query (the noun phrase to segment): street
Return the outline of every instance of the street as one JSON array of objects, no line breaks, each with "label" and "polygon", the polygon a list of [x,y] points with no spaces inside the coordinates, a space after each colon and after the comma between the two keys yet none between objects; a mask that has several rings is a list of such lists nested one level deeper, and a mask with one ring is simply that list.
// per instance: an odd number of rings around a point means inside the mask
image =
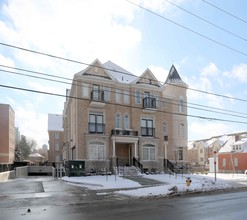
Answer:
[{"label": "street", "polygon": [[247,212],[246,208],[247,198],[247,192],[243,191],[239,192],[208,194],[200,194],[177,197],[152,199],[134,198],[115,194],[111,191],[107,190],[101,191],[93,191],[77,185],[69,185],[52,177],[29,177],[27,178],[21,178],[5,182],[0,182],[0,220],[18,220],[23,219],[27,220],[60,219],[72,219],[70,220],[93,219],[150,219],[154,220],[159,219],[174,219],[178,220],[183,219],[218,219],[246,219]]}]

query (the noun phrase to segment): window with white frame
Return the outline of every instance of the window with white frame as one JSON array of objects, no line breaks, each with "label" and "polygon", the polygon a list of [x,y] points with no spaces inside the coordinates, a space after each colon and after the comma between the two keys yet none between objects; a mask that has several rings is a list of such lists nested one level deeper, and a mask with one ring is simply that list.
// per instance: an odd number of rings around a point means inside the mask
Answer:
[{"label": "window with white frame", "polygon": [[129,91],[126,91],[125,89],[124,94],[124,103],[127,103],[128,105],[129,101],[129,96],[130,98],[129,93]]},{"label": "window with white frame", "polygon": [[97,142],[91,142],[93,143],[89,143],[89,145],[88,158],[92,160],[104,160],[105,158],[105,145],[103,143]]},{"label": "window with white frame", "polygon": [[141,104],[141,92],[138,90],[136,90],[135,95],[135,100],[136,104]]},{"label": "window with white frame", "polygon": [[155,159],[155,146],[153,145],[144,145],[143,148],[143,160],[154,161]]},{"label": "window with white frame", "polygon": [[89,84],[87,83],[83,83],[82,86],[82,93],[83,97],[89,97]]},{"label": "window with white frame", "polygon": [[124,129],[128,129],[129,127],[129,119],[128,114],[125,114],[124,117]]},{"label": "window with white frame", "polygon": [[223,158],[222,161],[222,166],[225,167],[226,167],[226,158]]},{"label": "window with white frame", "polygon": [[115,98],[117,103],[120,103],[121,101],[121,90],[120,89],[116,89],[115,92]]},{"label": "window with white frame", "polygon": [[184,112],[184,98],[185,97],[181,96],[179,98],[179,112]]},{"label": "window with white frame", "polygon": [[238,165],[238,158],[234,158],[234,166],[237,167]]},{"label": "window with white frame", "polygon": [[183,123],[181,123],[180,126],[180,137],[183,138],[185,137],[185,127]]},{"label": "window with white frame", "polygon": [[121,118],[120,113],[116,113],[115,124],[115,128],[120,128],[121,126]]},{"label": "window with white frame", "polygon": [[110,101],[110,90],[111,92],[110,87],[103,86],[105,87],[103,87],[104,97],[105,102],[106,101]]}]

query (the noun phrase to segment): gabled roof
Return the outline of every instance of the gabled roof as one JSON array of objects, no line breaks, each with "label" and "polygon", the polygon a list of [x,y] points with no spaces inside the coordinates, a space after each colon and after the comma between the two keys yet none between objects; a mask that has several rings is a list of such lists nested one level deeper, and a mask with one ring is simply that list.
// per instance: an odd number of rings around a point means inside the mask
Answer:
[{"label": "gabled roof", "polygon": [[149,68],[147,68],[143,73],[142,75],[138,77],[134,82],[133,80],[133,83],[138,84],[144,84],[158,87],[162,87],[162,85],[160,83]]},{"label": "gabled roof", "polygon": [[[105,68],[101,62],[97,59],[95,59],[94,62],[93,61],[90,65],[89,64],[87,68],[75,74],[77,76],[89,76],[99,78],[103,78],[111,80],[115,80],[114,77],[111,76],[107,70],[105,70]],[[103,71],[99,71],[99,72],[94,71],[94,73],[89,73],[90,69],[95,68],[97,69],[97,66],[100,70],[104,70]]]},{"label": "gabled roof", "polygon": [[183,82],[174,65],[171,66],[173,67],[171,67],[165,83],[170,84],[182,84],[187,86],[187,84]]},{"label": "gabled roof", "polygon": [[119,82],[126,83],[130,83],[136,79],[137,77],[130,72],[126,70],[114,63],[110,61],[105,62],[103,65],[106,70],[112,77]]}]

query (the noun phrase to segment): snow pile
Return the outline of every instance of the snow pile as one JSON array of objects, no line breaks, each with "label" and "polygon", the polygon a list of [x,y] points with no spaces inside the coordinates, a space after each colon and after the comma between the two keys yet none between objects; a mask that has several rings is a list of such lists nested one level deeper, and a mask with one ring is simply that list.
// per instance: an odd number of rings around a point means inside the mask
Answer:
[{"label": "snow pile", "polygon": [[[129,179],[117,176],[98,176],[76,177],[63,177],[62,180],[70,184],[78,184],[89,189],[96,190],[112,189],[115,193],[138,197],[163,196],[178,194],[183,194],[189,192],[202,192],[237,187],[242,186],[247,185],[247,176],[243,174],[217,174],[217,178],[215,183],[215,178],[214,174],[202,175],[198,174],[182,175],[156,174],[158,175],[145,175],[139,178],[145,178],[155,180],[160,182],[160,184],[156,184],[152,186],[141,185],[138,180],[134,181]],[[186,179],[191,178],[191,182],[190,186],[186,186]]]}]

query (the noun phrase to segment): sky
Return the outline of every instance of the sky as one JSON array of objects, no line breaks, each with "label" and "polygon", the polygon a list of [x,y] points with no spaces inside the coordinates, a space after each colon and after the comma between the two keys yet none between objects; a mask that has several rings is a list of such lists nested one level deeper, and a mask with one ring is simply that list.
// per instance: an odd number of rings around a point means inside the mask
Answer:
[{"label": "sky", "polygon": [[[236,1],[232,0],[225,1],[217,0],[117,0],[74,0],[70,1],[62,0],[21,0],[0,0],[0,66],[0,103],[10,104],[15,112],[15,122],[21,133],[27,137],[36,140],[39,147],[48,143],[48,113],[62,114],[65,97],[54,96],[17,89],[19,88],[63,95],[70,84],[74,74],[84,69],[90,64],[97,58],[103,63],[110,60],[139,77],[148,67],[160,82],[165,82],[170,66],[175,66],[184,82],[188,83],[188,140],[206,139],[218,135],[246,131],[247,87],[247,2],[243,0]],[[18,49],[17,47],[49,54],[78,62],[71,62]],[[18,69],[33,71],[44,74],[43,75],[22,71]],[[63,82],[55,82],[50,80],[59,80]],[[47,80],[37,78],[42,77]],[[30,76],[19,75],[25,74]],[[67,79],[56,78],[62,77]]]}]

